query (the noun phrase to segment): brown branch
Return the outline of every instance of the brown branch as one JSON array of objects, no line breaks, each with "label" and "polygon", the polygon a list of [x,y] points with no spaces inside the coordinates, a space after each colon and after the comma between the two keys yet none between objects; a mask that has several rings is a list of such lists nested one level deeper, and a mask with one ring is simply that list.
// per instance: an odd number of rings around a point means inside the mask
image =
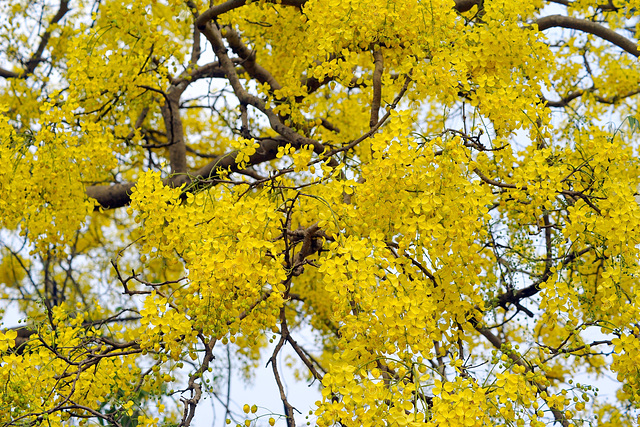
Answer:
[{"label": "brown branch", "polygon": [[315,153],[319,155],[325,153],[325,147],[319,142],[299,134],[295,131],[282,123],[279,117],[259,98],[248,93],[241,83],[236,72],[232,62],[227,54],[227,50],[222,40],[222,36],[217,26],[210,23],[200,28],[201,31],[209,41],[224,70],[236,96],[241,103],[245,103],[254,107],[263,113],[269,121],[271,128],[291,142],[300,146],[309,145],[313,147]]},{"label": "brown branch", "polygon": [[590,89],[582,89],[568,93],[565,97],[558,101],[553,101],[545,100],[547,107],[564,107],[568,106],[570,102],[580,97],[590,91],[594,89],[592,88]]},{"label": "brown branch", "polygon": [[26,68],[20,72],[15,72],[0,68],[0,77],[9,78],[24,78],[33,73],[38,65],[43,61],[42,55],[51,37],[51,27],[59,22],[66,14],[69,10],[69,0],[61,0],[60,5],[57,12],[50,21],[47,29],[44,33],[35,51],[26,63]]},{"label": "brown branch", "polygon": [[187,86],[186,82],[176,86],[172,86],[167,93],[164,104],[161,109],[162,114],[165,124],[168,141],[170,166],[173,174],[187,173],[186,149],[183,126],[179,110],[180,98]]},{"label": "brown branch", "polygon": [[213,338],[207,342],[202,334],[197,335],[204,345],[205,352],[201,366],[193,373],[189,375],[189,378],[187,390],[191,392],[191,397],[187,399],[181,397],[181,400],[185,407],[182,419],[178,427],[189,427],[195,415],[195,411],[202,396],[202,389],[201,384],[196,382],[197,379],[202,377],[203,374],[208,370],[210,362],[214,359],[213,349],[217,340]]},{"label": "brown branch", "polygon": [[582,19],[560,15],[550,15],[539,19],[536,21],[539,31],[543,31],[552,28],[562,28],[573,29],[594,35],[615,45],[621,48],[632,55],[636,57],[640,56],[640,52],[635,41],[629,39],[604,26],[594,22]]},{"label": "brown branch", "polygon": [[406,92],[411,81],[411,73],[406,75],[404,84],[400,91],[392,103],[388,106],[388,110],[385,114],[370,130],[351,142],[344,146],[333,150],[326,154],[321,160],[325,160],[329,157],[341,152],[347,151],[358,145],[361,142],[374,135],[381,126],[387,121],[390,116],[392,111],[395,109]]},{"label": "brown branch", "polygon": [[380,49],[378,47],[373,53],[374,62],[373,81],[372,85],[373,87],[373,92],[371,106],[370,128],[373,128],[379,122],[379,111],[381,103],[382,89],[382,77],[384,66],[384,58]]},{"label": "brown branch", "polygon": [[295,427],[295,421],[293,412],[294,410],[293,406],[289,403],[284,390],[284,386],[280,377],[277,366],[277,356],[287,339],[289,333],[287,325],[284,307],[281,307],[280,311],[281,327],[281,337],[276,346],[267,364],[267,366],[271,364],[274,375],[278,388],[281,400],[284,406],[287,425],[287,427]]},{"label": "brown branch", "polygon": [[543,217],[544,230],[546,255],[545,264],[545,269],[542,276],[550,275],[552,264],[553,255],[552,234],[552,228],[548,212],[544,212]]},{"label": "brown branch", "polygon": [[87,412],[98,418],[102,419],[110,423],[115,427],[123,427],[112,415],[108,414],[104,414],[89,407],[72,402],[68,405],[64,406],[57,406],[51,410],[46,411],[47,415],[56,412],[60,412],[64,414],[69,414],[71,410],[79,410]]},{"label": "brown branch", "polygon": [[183,83],[183,81],[189,82],[193,82],[200,79],[205,78],[225,78],[226,74],[218,62],[212,62],[193,69],[185,75],[182,75],[173,81],[173,84],[176,85]]},{"label": "brown branch", "polygon": [[[245,45],[241,39],[239,34],[232,26],[225,26],[222,30],[223,35],[232,51],[239,57],[237,60],[243,67],[242,71],[247,73],[253,79],[268,86],[268,93],[276,99],[276,105],[287,102],[278,98],[274,92],[282,89],[282,86],[277,80],[269,71],[257,63],[256,58],[256,53]],[[291,118],[290,114],[279,113],[278,116],[281,122],[286,123]],[[301,96],[297,96],[293,98],[296,102],[299,102],[305,97]],[[307,87],[307,93],[312,93],[315,89]],[[324,124],[328,123],[326,119],[322,119]],[[241,108],[247,106],[241,102]]]},{"label": "brown branch", "polygon": [[[233,172],[241,172],[236,162],[237,150],[223,155],[219,156],[203,167],[193,172],[182,174],[172,176],[163,180],[164,184],[174,188],[178,187],[184,184],[188,185],[200,179],[212,179],[219,176],[219,170],[227,170]],[[103,185],[87,186],[86,193],[89,198],[95,199],[99,204],[96,208],[111,209],[122,207],[130,203],[131,190],[137,184],[129,182],[110,185]],[[246,165],[248,167],[262,163],[276,158],[279,147],[285,145],[288,141],[281,138],[267,138],[260,141],[260,146],[253,155],[251,155]],[[292,144],[296,149],[300,145]]]},{"label": "brown branch", "polygon": [[[554,355],[548,358],[544,362],[550,360],[556,356],[563,354],[572,354],[593,347],[601,345],[607,345],[611,346],[612,342],[609,340],[601,340],[593,341],[589,344],[585,344],[572,348],[562,348],[568,341],[573,335],[569,335],[560,345],[554,348],[547,345],[539,344],[542,347],[547,349]],[[587,353],[581,355],[591,354],[593,353]],[[579,354],[574,356],[580,356]]]},{"label": "brown branch", "polygon": [[149,111],[149,107],[147,106],[142,109],[142,110],[138,116],[135,123],[134,122],[133,130],[128,134],[126,138],[127,140],[131,140],[134,136],[135,135],[135,131],[141,128],[143,123],[147,116]]},{"label": "brown branch", "polygon": [[286,339],[293,348],[307,368],[310,371],[314,378],[321,382],[324,376],[318,372],[314,365],[312,361],[307,357],[306,352],[303,348],[299,346],[297,342],[293,339],[288,330],[287,329]]},{"label": "brown branch", "polygon": [[332,132],[339,133],[341,132],[340,129],[325,118],[321,118],[321,125],[326,129]]},{"label": "brown branch", "polygon": [[620,10],[620,8],[616,6],[615,5],[612,0],[608,0],[606,4],[600,4],[596,7],[600,10],[604,12],[614,12]]},{"label": "brown branch", "polygon": [[[482,173],[476,168],[474,171],[479,178],[486,183],[500,188],[511,189],[519,189],[524,191],[528,191],[528,186],[525,185],[521,186],[517,186],[513,184],[503,183],[489,178]],[[579,191],[569,190],[563,190],[557,193],[562,195],[580,198],[584,200],[586,204],[594,210],[597,214],[601,215],[601,210],[593,203],[589,197],[583,193]]]},{"label": "brown branch", "polygon": [[7,78],[16,78],[21,76],[21,73],[18,73],[11,71],[5,69],[0,67],[0,77]]},{"label": "brown branch", "polygon": [[[225,13],[243,6],[247,3],[247,0],[229,0],[225,2],[211,7],[196,19],[195,23],[197,28],[202,31],[208,22],[215,19],[219,16]],[[301,7],[308,0],[281,0],[273,1],[274,0],[268,2],[280,5]]]},{"label": "brown branch", "polygon": [[[434,275],[425,267],[421,263],[414,259],[405,251],[403,255],[406,259],[410,260],[412,264],[420,270],[424,275],[430,279],[434,286],[434,287],[438,287],[437,281]],[[393,254],[395,258],[401,258],[397,251],[399,246],[393,242],[385,242],[388,249]]]},{"label": "brown branch", "polygon": [[[497,297],[498,305],[506,309],[507,304],[511,303],[517,306],[519,305],[521,300],[528,298],[537,294],[541,290],[540,285],[548,280],[551,276],[551,269],[545,267],[545,271],[536,282],[526,287],[516,291],[510,290],[502,294]],[[567,254],[564,257],[561,264],[564,267],[583,255],[594,249],[590,246],[578,252],[571,252]]]},{"label": "brown branch", "polygon": [[[293,265],[287,266],[292,269],[292,275],[297,276],[301,275],[304,271],[304,266],[307,262],[305,258],[321,250],[322,246],[322,242],[317,238],[320,231],[318,223],[315,223],[308,228],[302,230],[302,246],[298,253],[294,257]],[[285,235],[289,235],[289,231],[285,230]]]},{"label": "brown branch", "polygon": [[51,36],[51,32],[50,28],[59,22],[69,10],[68,4],[68,0],[61,0],[59,8],[55,16],[51,20],[48,28],[43,35],[39,44],[31,59],[28,63],[27,72],[31,74],[42,60],[41,56],[45,49]]},{"label": "brown branch", "polygon": [[526,191],[527,190],[527,186],[523,186],[519,187],[513,184],[503,183],[492,179],[488,177],[481,172],[476,168],[475,170],[474,168],[474,173],[483,181],[487,183],[488,184],[502,188],[517,189],[519,188]]},{"label": "brown branch", "polygon": [[256,180],[263,180],[267,179],[254,170],[249,168],[245,168],[247,169],[238,170],[237,173],[243,175],[247,176]]},{"label": "brown branch", "polygon": [[[14,351],[18,354],[22,354],[24,351],[27,343],[31,340],[33,336],[37,334],[37,331],[28,326],[19,326],[17,327],[13,327],[3,331],[14,330],[17,334],[14,345],[9,351]],[[115,315],[105,319],[84,321],[82,324],[83,327],[88,327],[95,326],[100,327],[109,323],[128,322],[140,320],[140,316],[117,317],[129,310],[123,310]],[[100,338],[105,342],[115,348],[125,348],[123,344],[108,340],[107,338]]]},{"label": "brown branch", "polygon": [[479,7],[483,0],[455,0],[455,4],[454,9],[459,12],[462,13],[466,12],[473,8],[473,6],[477,6]]},{"label": "brown branch", "polygon": [[61,0],[59,8],[56,14],[51,20],[47,29],[43,35],[37,48],[30,59],[27,63],[27,67],[22,76],[32,74],[35,69],[43,60],[42,55],[51,37],[51,27],[59,22],[69,10],[68,4],[69,0]]},{"label": "brown branch", "polygon": [[228,25],[223,28],[225,32],[224,37],[235,54],[242,58],[242,65],[247,74],[261,83],[265,83],[269,85],[270,91],[280,90],[283,87],[281,85],[270,72],[258,64],[257,65],[255,52],[249,49],[242,41],[237,31]]},{"label": "brown branch", "polygon": [[[171,168],[173,174],[187,173],[186,148],[183,125],[180,115],[180,98],[188,86],[193,82],[202,78],[225,78],[228,73],[218,62],[209,63],[195,69],[191,68],[197,65],[192,62],[191,66],[186,70],[177,78],[173,80],[171,86],[166,94],[161,92],[165,99],[165,103],[161,110],[165,125],[167,137],[168,141],[166,145],[169,149],[169,157]],[[194,44],[194,54],[192,59],[198,59],[200,48],[199,41],[197,47]],[[199,30],[194,27],[194,36],[199,40]],[[231,64],[238,62],[231,60]],[[198,54],[194,55],[197,49]]]},{"label": "brown branch", "polygon": [[193,29],[193,41],[191,53],[190,64],[192,66],[196,66],[201,54],[201,50],[200,33],[195,23],[199,16],[197,5],[191,0],[187,0],[186,4],[191,11],[194,20]]},{"label": "brown branch", "polygon": [[[552,101],[546,100],[547,106],[552,107],[564,107],[568,106],[571,101],[580,97],[587,93],[591,93],[595,91],[595,86],[590,88],[577,90],[569,93],[565,97],[558,101]],[[597,102],[605,104],[614,104],[624,99],[640,94],[640,88],[638,88],[621,95],[616,95],[611,98],[606,98],[598,95],[594,95],[594,98]]]},{"label": "brown branch", "polygon": [[170,164],[173,174],[187,173],[186,152],[186,146],[184,138],[184,131],[179,111],[180,107],[180,97],[189,85],[189,79],[179,79],[172,84],[167,93],[159,89],[145,85],[140,85],[139,87],[161,94],[164,98],[166,102],[161,106],[161,111],[165,125],[168,142],[159,146],[146,146],[152,148],[168,147]]},{"label": "brown branch", "polygon": [[[315,92],[321,87],[334,79],[324,75],[321,80],[313,76],[308,77],[304,75],[300,80],[300,85],[306,87],[307,95]],[[331,54],[324,60],[316,60],[314,65],[320,65],[325,62],[329,62],[343,58],[341,55]],[[300,102],[302,99],[302,97],[297,97],[296,101]],[[357,80],[354,76],[354,82]],[[306,72],[309,73],[310,69]]]},{"label": "brown branch", "polygon": [[111,209],[125,206],[130,203],[130,197],[132,188],[137,184],[133,183],[116,183],[118,184],[88,186],[86,189],[86,193],[88,198],[97,200],[98,205],[95,209],[103,208],[104,209]]},{"label": "brown branch", "polygon": [[204,158],[216,159],[220,157],[220,155],[219,154],[215,154],[203,153],[198,151],[191,147],[187,145],[186,148],[187,152],[189,152],[199,157]]},{"label": "brown branch", "polygon": [[[476,323],[474,326],[477,331],[482,335],[497,349],[501,351],[503,350],[504,341],[489,330],[485,328],[480,327]],[[505,352],[505,353],[513,363],[524,368],[526,373],[533,372],[531,366],[524,360],[522,356],[515,352]],[[556,422],[560,423],[564,427],[569,427],[570,424],[563,412],[555,408],[550,408]],[[536,387],[538,393],[541,394],[548,391],[546,387],[534,380],[530,380],[532,384]]]}]

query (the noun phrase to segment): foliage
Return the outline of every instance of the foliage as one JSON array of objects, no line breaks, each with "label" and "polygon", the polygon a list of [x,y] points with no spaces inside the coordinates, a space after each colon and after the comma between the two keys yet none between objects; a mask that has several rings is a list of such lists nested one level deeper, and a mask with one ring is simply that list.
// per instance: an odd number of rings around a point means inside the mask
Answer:
[{"label": "foliage", "polygon": [[[249,402],[241,413],[226,412],[229,419],[248,425],[295,425],[296,396],[285,395],[282,372],[292,368],[322,390],[311,421],[320,426],[636,425],[632,410],[640,405],[640,228],[638,143],[640,78],[635,30],[639,0],[455,0],[226,0],[159,0],[128,2],[117,0],[1,0],[0,5],[0,162],[1,292],[6,326],[17,309],[24,322],[0,332],[0,426],[112,425],[121,426],[193,425],[196,410],[209,393],[226,400],[224,385],[231,379],[225,360],[238,360],[248,377],[266,353],[285,408],[262,409]],[[613,375],[621,386],[615,398],[598,396],[597,381]],[[285,367],[276,356],[288,347],[297,360]],[[298,341],[312,330],[318,347],[305,349]]]}]

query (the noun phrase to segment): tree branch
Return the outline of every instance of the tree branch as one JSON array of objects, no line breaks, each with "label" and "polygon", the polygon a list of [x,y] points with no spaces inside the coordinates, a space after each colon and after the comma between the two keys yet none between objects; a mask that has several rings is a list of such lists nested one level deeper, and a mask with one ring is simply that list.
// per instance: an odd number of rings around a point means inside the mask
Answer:
[{"label": "tree branch", "polygon": [[20,75],[22,74],[11,71],[5,69],[0,67],[0,77],[7,78],[15,78],[20,77]]},{"label": "tree branch", "polygon": [[[200,15],[195,22],[198,29],[202,31],[208,22],[215,19],[220,15],[243,6],[247,3],[247,0],[229,0],[225,2],[211,7]],[[273,0],[268,3],[275,3],[280,5],[301,7],[308,0],[283,0],[273,1]]]},{"label": "tree branch", "polygon": [[9,78],[16,78],[20,77],[23,78],[33,73],[38,65],[43,61],[42,55],[51,37],[51,27],[59,22],[66,14],[70,10],[68,4],[70,0],[61,0],[58,10],[51,20],[47,29],[44,33],[35,51],[26,63],[26,68],[20,72],[15,72],[0,68],[0,77]]},{"label": "tree branch", "polygon": [[483,0],[455,0],[455,4],[454,9],[459,12],[462,13],[469,11],[474,6],[478,5],[479,6]]},{"label": "tree branch", "polygon": [[165,103],[161,109],[162,114],[165,124],[166,131],[168,139],[169,158],[172,174],[187,173],[186,152],[186,147],[184,139],[184,131],[179,110],[180,98],[187,85],[182,83],[180,86],[172,86],[169,91],[165,99]]},{"label": "tree branch", "polygon": [[[547,106],[552,107],[564,107],[568,106],[570,102],[582,96],[587,93],[591,93],[595,91],[595,86],[590,88],[577,90],[569,93],[563,98],[558,101],[552,101],[546,100]],[[622,100],[635,95],[640,94],[640,88],[639,88],[620,95],[616,95],[611,98],[607,98],[597,95],[593,96],[596,101],[600,103],[607,104],[614,104]]]},{"label": "tree branch", "polygon": [[548,29],[557,27],[577,30],[594,35],[611,43],[621,48],[632,55],[636,57],[640,56],[640,52],[636,42],[625,37],[608,28],[594,22],[582,19],[560,15],[551,15],[537,19],[537,23],[539,31],[544,31]]},{"label": "tree branch", "polygon": [[[235,172],[241,171],[236,162],[237,150],[229,153],[219,156],[203,167],[194,172],[181,174],[170,177],[163,180],[164,184],[175,188],[185,184],[187,185],[198,179],[210,179],[218,177],[217,169]],[[111,185],[102,185],[88,186],[86,189],[87,196],[96,200],[98,204],[97,208],[112,209],[127,206],[130,202],[131,189],[137,184],[133,183],[120,183]],[[262,163],[276,158],[278,147],[283,146],[290,141],[280,138],[268,138],[260,141],[260,146],[254,154],[250,156],[246,166],[248,167]],[[298,149],[300,145],[291,144]]]},{"label": "tree branch", "polygon": [[299,134],[292,129],[282,123],[278,115],[266,106],[263,100],[247,92],[241,83],[236,72],[232,62],[227,54],[227,50],[223,42],[220,31],[216,25],[209,23],[200,29],[201,31],[209,41],[224,70],[236,96],[241,103],[245,103],[256,108],[266,116],[272,129],[292,143],[300,146],[309,145],[313,147],[315,153],[319,155],[325,153],[325,147],[319,142]]},{"label": "tree branch", "polygon": [[49,26],[43,35],[39,44],[36,50],[27,64],[27,68],[26,72],[29,74],[33,72],[37,66],[43,60],[41,56],[49,41],[51,36],[51,27],[59,22],[69,10],[68,4],[68,0],[61,0],[59,8],[55,16],[51,20]]},{"label": "tree branch", "polygon": [[257,63],[256,60],[255,52],[249,49],[242,41],[238,32],[229,26],[224,27],[225,33],[224,37],[235,54],[242,58],[242,65],[244,69],[251,77],[264,84],[265,83],[269,85],[271,91],[280,90],[282,86],[271,73]]},{"label": "tree branch", "polygon": [[374,63],[373,80],[372,87],[373,85],[373,92],[371,106],[370,128],[375,127],[379,119],[379,111],[381,103],[382,89],[382,77],[384,65],[384,59],[380,47],[373,52]]},{"label": "tree branch", "polygon": [[[487,339],[494,347],[500,351],[502,351],[505,343],[502,339],[494,334],[489,330],[485,328],[479,327],[479,325],[474,325],[477,331]],[[507,352],[505,353],[513,363],[522,367],[523,367],[526,372],[532,372],[531,366],[521,355],[516,352]],[[550,407],[552,413],[556,422],[557,422],[564,427],[569,427],[570,424],[564,413],[556,408]],[[530,380],[531,384],[536,387],[538,394],[541,394],[548,391],[548,387],[535,380]]]},{"label": "tree branch", "polygon": [[189,377],[187,391],[191,392],[191,398],[180,398],[184,405],[183,417],[178,427],[189,427],[194,417],[197,406],[202,396],[202,387],[200,383],[196,382],[208,369],[210,363],[214,358],[213,349],[216,343],[216,339],[212,338],[207,341],[203,335],[199,334],[198,336],[204,346],[204,356],[201,366],[193,373]]}]

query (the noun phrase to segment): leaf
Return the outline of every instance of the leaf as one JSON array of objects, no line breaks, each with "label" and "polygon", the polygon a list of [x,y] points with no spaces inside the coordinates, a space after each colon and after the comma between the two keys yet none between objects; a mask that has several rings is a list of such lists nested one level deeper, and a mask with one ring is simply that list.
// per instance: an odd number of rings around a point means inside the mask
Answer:
[{"label": "leaf", "polygon": [[640,120],[632,116],[628,116],[627,119],[629,123],[631,130],[631,134],[635,133],[635,131],[640,129]]}]

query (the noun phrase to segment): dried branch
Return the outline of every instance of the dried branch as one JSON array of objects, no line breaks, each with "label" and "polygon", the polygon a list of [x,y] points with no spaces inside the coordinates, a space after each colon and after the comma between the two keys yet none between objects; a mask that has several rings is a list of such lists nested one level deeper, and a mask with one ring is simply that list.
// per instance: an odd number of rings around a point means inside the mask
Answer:
[{"label": "dried branch", "polygon": [[186,427],[190,426],[193,420],[197,406],[202,396],[202,385],[196,381],[208,370],[210,362],[214,359],[213,349],[216,343],[216,339],[213,338],[207,342],[205,338],[201,333],[198,337],[204,345],[205,354],[201,365],[196,371],[189,375],[188,386],[186,390],[191,392],[191,397],[187,399],[181,398],[185,408],[184,407],[183,417],[178,427]]},{"label": "dried branch", "polygon": [[267,364],[267,366],[271,364],[274,375],[278,388],[281,400],[284,406],[287,425],[287,427],[295,427],[295,420],[293,415],[294,408],[288,401],[280,375],[277,366],[277,356],[287,339],[288,333],[289,332],[286,323],[286,319],[284,307],[280,308],[281,332],[281,337],[276,346]]}]

